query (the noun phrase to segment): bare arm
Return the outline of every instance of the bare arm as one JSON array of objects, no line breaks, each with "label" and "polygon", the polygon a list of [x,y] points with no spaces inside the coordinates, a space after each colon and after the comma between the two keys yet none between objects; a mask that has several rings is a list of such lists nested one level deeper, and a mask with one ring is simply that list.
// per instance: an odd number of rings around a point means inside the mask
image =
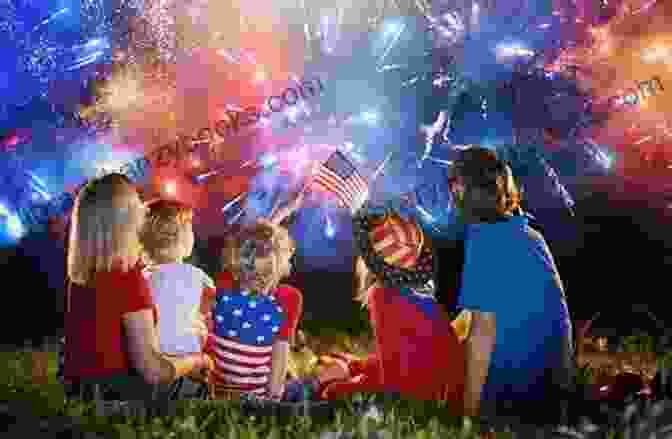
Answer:
[{"label": "bare arm", "polygon": [[308,185],[306,185],[288,204],[280,208],[272,214],[269,221],[276,225],[280,225],[283,221],[293,214],[295,211],[301,207],[307,190]]},{"label": "bare arm", "polygon": [[272,214],[269,221],[275,225],[279,225],[287,218],[292,214],[294,210],[288,205],[280,208]]},{"label": "bare arm", "polygon": [[205,367],[208,363],[206,358],[201,354],[176,357],[168,359],[159,353],[158,344],[158,335],[154,325],[152,312],[149,308],[125,314],[123,318],[124,327],[126,331],[130,361],[133,367],[140,372],[146,382],[152,384],[171,383],[176,379],[189,373],[195,369]]},{"label": "bare arm", "polygon": [[273,343],[272,354],[271,374],[268,389],[271,397],[277,399],[281,399],[284,390],[288,367],[288,363],[290,347],[289,341],[285,340],[280,340]]},{"label": "bare arm", "polygon": [[466,364],[465,389],[464,403],[465,407],[465,415],[470,416],[477,416],[480,410],[481,394],[482,388],[486,381],[491,355],[495,346],[496,334],[496,322],[494,313],[485,313],[474,311],[473,316],[471,333],[465,344]]}]

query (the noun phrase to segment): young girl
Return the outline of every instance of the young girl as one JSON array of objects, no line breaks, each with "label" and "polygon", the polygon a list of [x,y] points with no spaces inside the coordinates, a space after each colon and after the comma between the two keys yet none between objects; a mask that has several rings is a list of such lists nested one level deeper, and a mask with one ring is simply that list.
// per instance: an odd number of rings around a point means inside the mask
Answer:
[{"label": "young girl", "polygon": [[[303,189],[294,195],[287,204],[272,212],[268,220],[272,225],[285,227],[297,210],[302,206],[308,186],[310,185],[305,185]],[[230,272],[225,269],[217,275],[216,283],[218,288],[229,288],[233,287],[233,278]],[[291,250],[290,259],[294,252],[295,248],[293,240],[287,234],[287,239],[283,240],[287,246],[292,246],[286,250]],[[228,232],[233,235],[240,232],[240,228],[235,226]],[[282,277],[288,276],[291,270],[291,266],[288,266],[287,275]],[[290,260],[287,261],[289,265]]]},{"label": "young girl", "polygon": [[291,241],[285,229],[263,220],[229,238],[223,250],[224,271],[232,276],[217,291],[217,301],[213,309],[213,331],[208,342],[208,349],[215,359],[215,369],[211,372],[209,380],[214,398],[234,397],[242,393],[249,393],[276,400],[282,399],[285,390],[290,344],[296,330],[302,309],[302,297],[299,290],[278,284],[289,268]]},{"label": "young girl", "polygon": [[355,218],[355,237],[362,254],[356,261],[357,298],[368,306],[376,340],[376,353],[363,361],[344,358],[322,374],[321,380],[334,380],[321,392],[324,398],[336,398],[355,392],[389,392],[420,400],[446,400],[456,413],[461,412],[465,370],[463,349],[447,311],[433,297],[431,288],[434,266],[432,251],[421,230],[415,223],[403,219],[395,214],[372,218],[359,214]]},{"label": "young girl", "polygon": [[207,359],[202,353],[168,359],[160,354],[156,325],[158,317],[149,288],[138,265],[140,253],[139,231],[144,219],[144,209],[136,190],[124,175],[110,174],[85,185],[78,194],[72,214],[67,268],[70,284],[65,323],[65,343],[64,378],[74,384],[74,390],[81,396],[90,396],[91,387],[104,388],[103,397],[130,400],[151,398],[157,384],[171,384],[177,378],[207,365]]}]

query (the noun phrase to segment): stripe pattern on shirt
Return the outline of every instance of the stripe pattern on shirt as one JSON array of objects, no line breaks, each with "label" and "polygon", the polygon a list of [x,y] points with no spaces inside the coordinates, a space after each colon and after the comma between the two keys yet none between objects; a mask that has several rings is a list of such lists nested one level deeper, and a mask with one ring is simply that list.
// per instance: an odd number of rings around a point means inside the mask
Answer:
[{"label": "stripe pattern on shirt", "polygon": [[215,387],[227,391],[263,394],[266,390],[271,369],[271,355],[273,342],[286,318],[283,308],[272,295],[266,296],[252,293],[242,290],[218,289],[217,294],[217,302],[212,311],[214,331],[211,335],[208,346],[215,359],[215,369],[212,375]]},{"label": "stripe pattern on shirt", "polygon": [[271,368],[272,346],[253,346],[239,343],[230,339],[212,335],[211,345],[215,361],[215,368],[213,372],[214,386],[231,390],[261,395],[265,393]]}]

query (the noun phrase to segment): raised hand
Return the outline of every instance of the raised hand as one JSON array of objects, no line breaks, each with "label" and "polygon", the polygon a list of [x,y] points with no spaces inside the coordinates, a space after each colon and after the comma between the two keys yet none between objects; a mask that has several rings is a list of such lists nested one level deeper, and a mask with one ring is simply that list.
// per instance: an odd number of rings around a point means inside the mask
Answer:
[{"label": "raised hand", "polygon": [[304,185],[301,190],[297,193],[289,203],[288,206],[292,211],[293,212],[297,210],[302,207],[305,197],[306,194],[308,190],[308,185]]},{"label": "raised hand", "polygon": [[297,210],[302,207],[309,185],[304,185],[304,187],[291,199],[287,205],[280,208],[275,212],[271,216],[270,220],[273,224],[278,225],[282,223],[285,219],[291,215]]}]

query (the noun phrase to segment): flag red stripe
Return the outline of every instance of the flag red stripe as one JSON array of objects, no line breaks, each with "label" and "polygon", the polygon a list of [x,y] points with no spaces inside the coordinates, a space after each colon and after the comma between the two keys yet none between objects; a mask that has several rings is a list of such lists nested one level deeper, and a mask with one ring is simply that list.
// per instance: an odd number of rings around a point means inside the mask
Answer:
[{"label": "flag red stripe", "polygon": [[[368,191],[368,185],[367,183],[342,153],[336,152],[322,165],[314,180],[314,185],[319,188],[331,193],[335,195],[341,207],[346,207],[351,208],[353,204],[364,192]],[[341,176],[338,171],[338,168],[342,168],[346,176]]]},{"label": "flag red stripe", "polygon": [[[323,181],[316,178],[315,181],[315,185],[332,194],[336,195],[340,206],[347,202],[347,196],[340,193],[337,188],[333,187],[333,185],[328,181]],[[346,199],[344,202],[344,197]]]},{"label": "flag red stripe", "polygon": [[349,191],[345,185],[345,182],[337,176],[325,170],[316,178],[316,182],[321,183],[324,188],[330,192],[334,193],[336,195],[340,202],[346,205],[350,205],[353,200],[353,195]]},{"label": "flag red stripe", "polygon": [[336,191],[341,193],[343,200],[347,205],[351,205],[356,195],[352,188],[348,185],[348,181],[344,179],[332,171],[324,167],[323,177],[331,182]]},{"label": "flag red stripe", "polygon": [[333,180],[338,181],[340,187],[348,193],[349,197],[354,198],[356,193],[353,189],[349,183],[352,179],[354,175],[348,178],[344,178],[337,174],[337,173],[326,167],[323,169],[325,177],[329,177]]},{"label": "flag red stripe", "polygon": [[352,200],[348,206],[349,208],[356,198],[362,193],[368,190],[368,186],[363,178],[356,173],[349,178],[344,180],[344,184],[347,190],[351,195]]}]

